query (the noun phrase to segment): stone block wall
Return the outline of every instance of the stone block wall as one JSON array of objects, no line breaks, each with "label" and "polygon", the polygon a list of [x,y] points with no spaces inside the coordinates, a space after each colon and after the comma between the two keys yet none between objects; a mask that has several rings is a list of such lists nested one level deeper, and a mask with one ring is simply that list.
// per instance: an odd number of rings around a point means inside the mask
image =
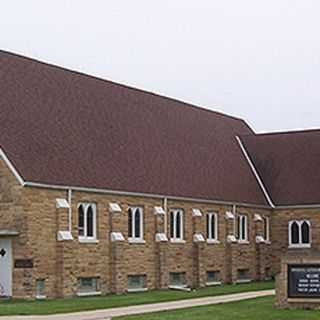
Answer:
[{"label": "stone block wall", "polygon": [[[170,241],[170,226],[169,215],[154,215],[154,206],[164,207],[164,199],[72,191],[71,207],[72,217],[71,232],[74,240],[57,242],[57,231],[68,231],[68,209],[56,209],[56,198],[67,198],[67,191],[20,186],[10,172],[2,165],[0,172],[0,179],[2,187],[0,206],[1,229],[11,227],[19,230],[20,234],[14,241],[13,254],[15,259],[32,259],[35,267],[28,269],[13,269],[13,296],[35,298],[35,283],[37,279],[45,279],[46,294],[48,298],[75,296],[78,291],[78,278],[83,277],[99,277],[100,290],[102,294],[112,293],[122,293],[128,290],[128,275],[145,275],[147,289],[166,289],[169,284],[169,273],[174,272],[185,272],[188,287],[201,287],[206,286],[208,271],[219,271],[222,283],[237,282],[239,269],[248,269],[250,280],[264,280],[263,270],[270,265],[271,247],[267,244],[256,244],[255,238],[260,227],[254,219],[254,214],[271,215],[271,210],[247,207],[237,207],[235,212],[248,215],[249,240],[246,244],[229,243],[226,238],[234,233],[234,220],[226,220],[226,211],[233,211],[232,206],[201,202],[184,201],[167,199],[167,213],[172,209],[182,209],[184,213],[184,243],[174,243]],[[81,243],[78,239],[78,205],[83,202],[95,203],[97,207],[97,241],[89,243]],[[138,206],[143,208],[143,226],[145,243],[133,244],[128,242],[128,210],[129,206]],[[205,242],[195,243],[193,237],[195,233],[203,235],[206,241],[206,216],[207,212],[216,212],[218,216],[218,243],[212,244]],[[121,232],[126,241],[112,242],[110,238],[111,232]],[[110,202],[120,204],[122,213],[110,213],[109,208]],[[155,242],[155,233],[167,233],[168,242]],[[203,217],[193,217],[192,208],[200,209]],[[4,200],[11,199],[11,203]]]}]

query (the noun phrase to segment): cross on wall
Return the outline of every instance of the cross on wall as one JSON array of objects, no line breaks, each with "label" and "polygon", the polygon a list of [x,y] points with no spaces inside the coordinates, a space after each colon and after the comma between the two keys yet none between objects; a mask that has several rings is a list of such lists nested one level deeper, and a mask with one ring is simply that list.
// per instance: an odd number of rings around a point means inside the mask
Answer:
[{"label": "cross on wall", "polygon": [[6,250],[2,248],[0,251],[0,256],[4,257],[6,254]]}]

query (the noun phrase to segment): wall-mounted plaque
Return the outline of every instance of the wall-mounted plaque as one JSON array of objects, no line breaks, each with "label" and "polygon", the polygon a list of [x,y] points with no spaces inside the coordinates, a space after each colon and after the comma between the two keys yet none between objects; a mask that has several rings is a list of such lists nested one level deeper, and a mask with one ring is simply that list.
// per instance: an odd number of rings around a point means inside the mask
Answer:
[{"label": "wall-mounted plaque", "polygon": [[320,298],[320,264],[316,265],[310,265],[304,264],[298,265],[288,265],[288,298]]},{"label": "wall-mounted plaque", "polygon": [[17,268],[33,268],[33,260],[31,259],[16,259],[14,263],[14,267]]}]

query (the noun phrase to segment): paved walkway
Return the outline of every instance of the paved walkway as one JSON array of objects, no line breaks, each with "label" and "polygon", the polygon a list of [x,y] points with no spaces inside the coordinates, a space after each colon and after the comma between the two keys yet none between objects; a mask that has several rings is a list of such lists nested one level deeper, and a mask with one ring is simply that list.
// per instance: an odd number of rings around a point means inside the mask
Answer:
[{"label": "paved walkway", "polygon": [[275,294],[275,290],[265,290],[261,291],[243,293],[201,298],[189,299],[177,301],[153,304],[115,308],[101,310],[81,312],[69,314],[65,314],[45,316],[22,316],[0,317],[0,320],[107,320],[113,317],[132,315],[162,311],[174,310],[193,307],[225,303],[261,297],[270,296]]}]

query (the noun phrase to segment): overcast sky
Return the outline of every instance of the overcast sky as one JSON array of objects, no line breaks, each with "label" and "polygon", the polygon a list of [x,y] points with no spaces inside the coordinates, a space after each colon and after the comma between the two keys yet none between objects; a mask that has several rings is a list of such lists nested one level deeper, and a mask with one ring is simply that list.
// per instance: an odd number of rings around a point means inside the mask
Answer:
[{"label": "overcast sky", "polygon": [[89,0],[27,0],[0,1],[0,48],[19,53],[49,62],[172,97],[243,118],[258,132],[320,127],[320,0],[314,0]]}]

